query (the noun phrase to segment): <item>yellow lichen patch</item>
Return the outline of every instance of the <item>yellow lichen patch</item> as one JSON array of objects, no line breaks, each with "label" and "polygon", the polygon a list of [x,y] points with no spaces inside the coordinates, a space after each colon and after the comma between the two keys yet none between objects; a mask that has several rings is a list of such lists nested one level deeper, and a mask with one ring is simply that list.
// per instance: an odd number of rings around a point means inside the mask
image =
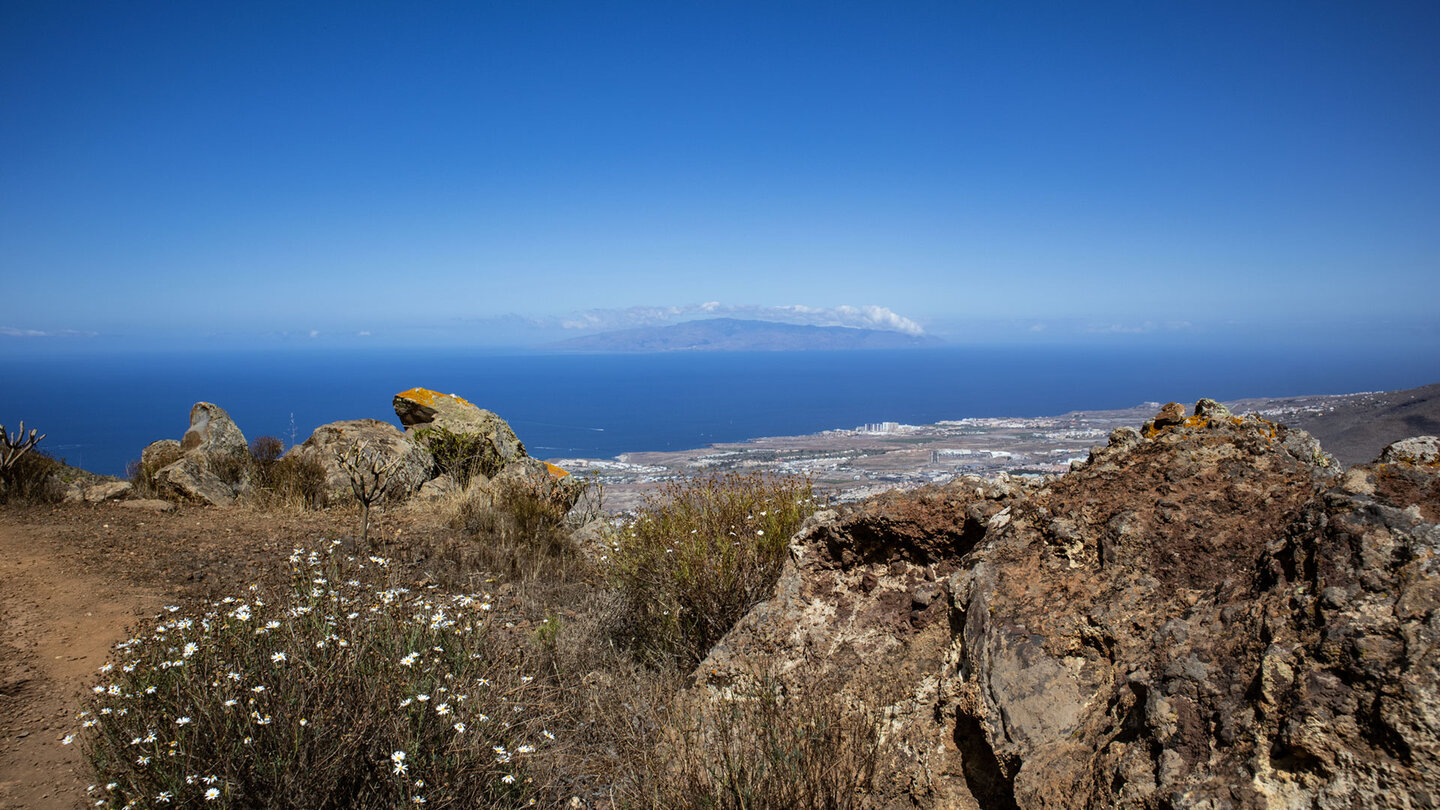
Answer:
[{"label": "yellow lichen patch", "polygon": [[571,474],[566,470],[548,462],[542,462],[553,477],[559,479]]},{"label": "yellow lichen patch", "polygon": [[465,399],[457,395],[440,393],[432,390],[417,387],[397,394],[397,397],[413,401],[427,407],[433,407],[437,399],[451,399],[468,406],[475,407]]}]

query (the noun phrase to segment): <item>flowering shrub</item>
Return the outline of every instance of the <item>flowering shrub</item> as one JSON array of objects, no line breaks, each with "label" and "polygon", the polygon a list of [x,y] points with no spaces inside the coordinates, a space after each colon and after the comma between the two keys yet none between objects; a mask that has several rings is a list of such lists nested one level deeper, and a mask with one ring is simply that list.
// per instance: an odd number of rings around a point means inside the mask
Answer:
[{"label": "flowering shrub", "polygon": [[537,711],[543,688],[525,672],[524,661],[493,627],[492,607],[487,595],[453,595],[383,586],[387,560],[343,558],[333,543],[321,551],[296,550],[290,558],[295,575],[293,588],[270,604],[256,589],[241,599],[226,598],[191,616],[173,607],[146,632],[119,645],[81,717],[82,729],[64,742],[81,739],[98,781],[91,791],[99,807],[205,806],[324,808],[394,807],[409,804],[443,807],[514,807],[533,803],[532,758],[554,737]]},{"label": "flowering shrub", "polygon": [[687,671],[695,666],[746,610],[768,595],[777,580],[792,535],[817,506],[809,480],[789,478],[768,478],[758,474],[701,478],[670,484],[646,502],[635,521],[612,536],[612,580],[624,597],[619,630],[646,661],[672,664]]}]

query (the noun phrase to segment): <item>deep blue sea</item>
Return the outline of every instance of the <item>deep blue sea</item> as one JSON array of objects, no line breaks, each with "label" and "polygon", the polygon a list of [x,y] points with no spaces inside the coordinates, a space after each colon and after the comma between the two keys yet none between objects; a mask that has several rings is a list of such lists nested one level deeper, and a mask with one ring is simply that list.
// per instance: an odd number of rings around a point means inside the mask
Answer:
[{"label": "deep blue sea", "polygon": [[885,420],[916,424],[974,416],[1028,416],[1132,406],[1140,402],[1335,393],[1408,388],[1440,381],[1440,356],[1418,351],[1412,354],[1291,350],[1214,350],[984,347],[897,351],[776,353],[684,353],[641,355],[497,355],[458,350],[304,351],[0,355],[0,420],[13,432],[19,419],[49,435],[39,447],[91,471],[118,475],[155,438],[181,438],[191,404],[202,399],[224,406],[250,439],[266,434],[302,442],[318,424],[367,417],[397,422],[390,403],[394,393],[417,386],[455,393],[508,419],[533,456],[611,457],[627,451],[678,450],[762,436],[803,434]]}]

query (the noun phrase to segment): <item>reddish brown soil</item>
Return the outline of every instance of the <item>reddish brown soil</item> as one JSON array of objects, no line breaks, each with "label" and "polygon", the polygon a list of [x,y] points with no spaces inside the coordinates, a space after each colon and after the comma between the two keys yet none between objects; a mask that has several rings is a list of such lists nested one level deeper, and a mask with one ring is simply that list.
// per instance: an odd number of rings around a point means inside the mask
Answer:
[{"label": "reddish brown soil", "polygon": [[[223,509],[184,507],[170,514],[131,510],[116,504],[0,508],[0,808],[71,808],[83,806],[89,781],[78,745],[62,746],[62,737],[79,729],[75,714],[113,644],[126,639],[133,624],[156,613],[166,604],[182,604],[232,593],[251,582],[273,584],[288,579],[287,555],[297,544],[314,548],[320,538],[343,539],[353,550],[358,519],[344,510],[315,513],[259,512],[243,508]],[[435,545],[424,541],[446,535],[429,514],[401,510],[372,518],[372,537],[379,553],[413,561]]]}]

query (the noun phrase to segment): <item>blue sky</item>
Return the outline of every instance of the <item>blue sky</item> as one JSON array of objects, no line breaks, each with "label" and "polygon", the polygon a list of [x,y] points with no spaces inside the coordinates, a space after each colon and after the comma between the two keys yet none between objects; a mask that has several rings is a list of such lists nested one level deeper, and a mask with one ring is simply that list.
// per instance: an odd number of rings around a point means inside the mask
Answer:
[{"label": "blue sky", "polygon": [[0,350],[29,351],[48,345],[311,341],[496,345],[713,313],[784,317],[798,322],[909,325],[959,340],[1187,339],[1217,335],[1347,333],[1379,341],[1440,339],[1440,3],[1428,2],[1121,3],[667,2],[264,3],[2,2],[0,15],[0,274],[9,305],[0,316]]}]

